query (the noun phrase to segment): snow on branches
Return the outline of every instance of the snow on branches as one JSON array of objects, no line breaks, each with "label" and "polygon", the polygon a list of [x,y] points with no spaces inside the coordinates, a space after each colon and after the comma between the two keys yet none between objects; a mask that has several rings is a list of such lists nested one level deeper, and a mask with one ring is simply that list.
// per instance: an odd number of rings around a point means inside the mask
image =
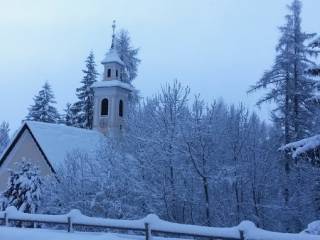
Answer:
[{"label": "snow on branches", "polygon": [[29,162],[25,159],[22,159],[21,163],[19,163],[16,170],[11,170],[7,188],[2,194],[2,200],[1,204],[2,210],[9,206],[14,206],[20,211],[30,213],[35,213],[37,210],[40,202],[41,194],[41,189],[42,181],[39,175],[38,168],[34,166]]}]

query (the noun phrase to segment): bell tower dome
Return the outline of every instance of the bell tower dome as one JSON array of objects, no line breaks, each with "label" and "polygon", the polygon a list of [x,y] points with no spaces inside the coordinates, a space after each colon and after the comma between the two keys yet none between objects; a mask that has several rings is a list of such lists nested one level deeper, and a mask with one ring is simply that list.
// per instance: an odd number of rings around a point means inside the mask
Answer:
[{"label": "bell tower dome", "polygon": [[115,44],[115,22],[114,20],[112,26],[113,30],[111,46],[101,63],[104,67],[104,72],[101,80],[93,84],[94,96],[94,104],[93,129],[100,131],[105,134],[118,135],[122,134],[125,129],[125,118],[127,111],[129,93],[134,90],[131,84],[125,83],[123,80],[123,73],[125,69],[125,66],[118,53]]}]

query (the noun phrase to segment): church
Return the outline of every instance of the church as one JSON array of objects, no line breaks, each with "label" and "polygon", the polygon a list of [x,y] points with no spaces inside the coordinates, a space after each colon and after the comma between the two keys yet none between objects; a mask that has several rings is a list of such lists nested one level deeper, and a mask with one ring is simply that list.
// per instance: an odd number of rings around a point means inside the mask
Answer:
[{"label": "church", "polygon": [[25,121],[15,135],[9,145],[5,150],[0,157],[0,192],[6,188],[10,169],[15,169],[18,163],[24,159],[32,163],[38,167],[41,175],[46,176],[54,174],[60,165],[64,163],[68,153],[77,150],[85,151],[89,155],[94,154],[98,147],[101,139],[107,134],[116,137],[122,135],[125,130],[125,116],[127,111],[129,94],[134,90],[133,86],[123,81],[123,77],[125,69],[124,64],[120,58],[115,47],[115,25],[113,24],[112,44],[101,63],[104,68],[102,79],[93,85],[94,95],[93,130],[84,129],[58,124],[30,121]]}]

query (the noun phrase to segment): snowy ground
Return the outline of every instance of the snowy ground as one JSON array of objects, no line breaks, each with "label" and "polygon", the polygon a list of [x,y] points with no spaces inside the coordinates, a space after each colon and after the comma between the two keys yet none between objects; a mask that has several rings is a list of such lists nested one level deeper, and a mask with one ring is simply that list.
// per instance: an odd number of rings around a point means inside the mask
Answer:
[{"label": "snowy ground", "polygon": [[[83,232],[79,232],[69,233],[65,231],[61,230],[36,229],[30,228],[26,228],[6,227],[0,226],[0,240],[66,240],[143,240],[146,238],[144,236],[132,235],[109,233]],[[263,230],[256,229],[249,232],[249,234],[245,234],[246,239],[259,240],[320,240],[320,235],[315,235],[302,233],[298,234],[280,233],[271,232]],[[186,240],[184,239],[156,237],[153,237],[154,240]]]},{"label": "snowy ground", "polygon": [[127,237],[129,238],[120,237],[115,234],[107,233],[83,233],[81,232],[69,233],[65,231],[58,230],[36,229],[28,229],[24,228],[24,229],[12,227],[0,227],[0,239],[3,240],[45,240],[43,239],[51,240],[127,240],[131,238]]}]

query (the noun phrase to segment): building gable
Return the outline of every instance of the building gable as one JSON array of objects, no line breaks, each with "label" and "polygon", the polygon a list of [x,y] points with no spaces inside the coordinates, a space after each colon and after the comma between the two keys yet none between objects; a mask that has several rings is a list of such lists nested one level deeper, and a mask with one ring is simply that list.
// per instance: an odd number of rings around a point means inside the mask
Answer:
[{"label": "building gable", "polygon": [[24,158],[29,161],[35,164],[39,168],[41,175],[49,175],[55,172],[53,168],[47,158],[40,146],[37,140],[34,136],[32,132],[25,123],[23,126],[5,151],[0,160],[0,189],[3,190],[6,186],[9,175],[9,169],[15,169],[17,164]]}]

